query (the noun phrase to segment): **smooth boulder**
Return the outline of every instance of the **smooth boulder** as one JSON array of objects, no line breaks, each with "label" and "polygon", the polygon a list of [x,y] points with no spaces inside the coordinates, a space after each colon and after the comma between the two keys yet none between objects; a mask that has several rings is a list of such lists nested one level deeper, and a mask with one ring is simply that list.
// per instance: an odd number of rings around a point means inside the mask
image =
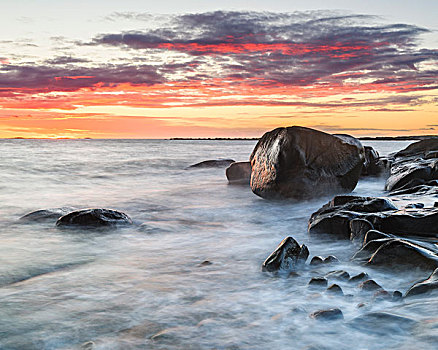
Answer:
[{"label": "smooth boulder", "polygon": [[25,222],[39,222],[51,220],[55,221],[61,217],[77,209],[69,207],[62,207],[58,208],[43,209],[31,212],[19,218],[20,221]]},{"label": "smooth boulder", "polygon": [[250,183],[251,173],[251,163],[249,162],[233,162],[226,170],[226,176],[230,184],[243,184],[247,185]]},{"label": "smooth boulder", "polygon": [[292,198],[299,199],[315,197],[332,193],[350,192],[354,189],[359,179],[364,160],[364,151],[359,141],[350,136],[337,137],[320,131],[298,126],[283,128],[278,128],[264,134],[255,147],[250,157],[252,169],[250,185],[253,192],[264,198]]},{"label": "smooth boulder", "polygon": [[308,248],[304,244],[300,246],[293,237],[287,237],[282,241],[273,253],[263,262],[262,267],[262,271],[271,272],[275,272],[279,271],[288,272],[293,271],[296,267],[305,263],[309,255]]},{"label": "smooth boulder", "polygon": [[208,160],[204,161],[194,164],[191,165],[187,168],[209,168],[222,167],[226,167],[235,162],[233,159],[218,159],[216,160]]},{"label": "smooth boulder", "polygon": [[406,296],[406,297],[427,293],[429,293],[433,291],[437,291],[438,289],[438,268],[434,270],[434,271],[426,280],[416,283],[407,291]]},{"label": "smooth boulder", "polygon": [[114,210],[106,209],[85,209],[72,212],[59,218],[56,223],[56,226],[94,226],[92,227],[107,226],[131,225],[132,221],[129,216],[123,213]]}]

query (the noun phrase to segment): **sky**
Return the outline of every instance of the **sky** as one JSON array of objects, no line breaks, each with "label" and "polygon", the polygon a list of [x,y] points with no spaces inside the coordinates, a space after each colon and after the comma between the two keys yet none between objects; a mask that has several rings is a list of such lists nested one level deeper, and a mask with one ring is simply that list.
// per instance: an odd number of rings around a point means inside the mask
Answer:
[{"label": "sky", "polygon": [[323,1],[315,0],[228,1],[194,0],[179,1],[101,0],[32,0],[0,1],[0,137],[63,138],[259,137],[265,132],[280,126],[301,125],[332,133],[347,133],[356,136],[407,135],[438,134],[438,0],[405,1],[389,0],[348,1],[340,0]]}]

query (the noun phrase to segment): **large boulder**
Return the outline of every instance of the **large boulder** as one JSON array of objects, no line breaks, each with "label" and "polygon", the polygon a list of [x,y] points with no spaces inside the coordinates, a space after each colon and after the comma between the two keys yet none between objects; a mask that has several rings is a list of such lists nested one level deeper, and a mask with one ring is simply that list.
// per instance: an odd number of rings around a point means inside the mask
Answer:
[{"label": "large boulder", "polygon": [[282,241],[273,253],[266,259],[262,265],[262,271],[273,272],[288,272],[293,271],[296,267],[305,263],[309,255],[308,248],[304,244],[300,246],[293,237],[287,237]]},{"label": "large boulder", "polygon": [[406,297],[427,293],[429,293],[433,291],[438,291],[438,268],[434,270],[434,271],[427,279],[420,282],[416,283],[407,291],[406,296]]},{"label": "large boulder", "polygon": [[56,223],[56,226],[78,226],[91,227],[107,226],[130,225],[133,223],[129,216],[123,213],[114,210],[106,209],[85,209],[72,212],[59,218]]},{"label": "large boulder", "polygon": [[333,193],[349,192],[354,189],[360,176],[364,160],[364,151],[359,141],[350,136],[334,136],[320,131],[298,126],[283,128],[278,128],[264,134],[255,147],[250,158],[252,169],[250,186],[254,193],[264,198],[290,198],[303,199]]},{"label": "large boulder", "polygon": [[251,163],[249,162],[233,162],[226,170],[226,175],[228,180],[230,184],[244,184],[248,185],[250,183],[251,171]]}]

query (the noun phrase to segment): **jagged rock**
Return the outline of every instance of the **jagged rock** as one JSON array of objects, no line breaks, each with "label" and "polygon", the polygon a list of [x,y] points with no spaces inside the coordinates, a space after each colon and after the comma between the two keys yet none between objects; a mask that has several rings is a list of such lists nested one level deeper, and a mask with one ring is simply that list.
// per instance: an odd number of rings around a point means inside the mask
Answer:
[{"label": "jagged rock", "polygon": [[264,198],[294,198],[299,199],[308,198],[339,192],[348,192],[354,189],[359,178],[364,158],[363,147],[359,147],[360,142],[356,143],[352,141],[352,137],[346,138],[338,137],[308,128],[294,126],[286,128],[278,128],[264,134],[257,144],[250,157],[252,167],[251,182],[251,188],[254,193]]},{"label": "jagged rock", "polygon": [[419,267],[425,269],[434,269],[438,267],[438,256],[429,250],[407,241],[399,239],[391,239],[379,247],[371,257],[368,263],[374,265],[380,265],[400,267],[404,265],[411,265],[415,267]]},{"label": "jagged rock", "polygon": [[19,218],[20,221],[25,222],[38,222],[52,220],[56,220],[62,216],[67,214],[77,209],[70,207],[61,207],[59,208],[55,208],[45,209],[34,211],[23,216]]},{"label": "jagged rock", "polygon": [[363,240],[363,246],[364,246],[370,242],[376,240],[391,238],[393,238],[396,236],[389,234],[387,234],[383,232],[376,230],[371,230],[367,232]]},{"label": "jagged rock", "polygon": [[425,155],[430,153],[431,152],[438,151],[438,138],[432,138],[428,139],[425,139],[411,144],[404,149],[400,151],[395,154],[395,157],[418,156],[425,156]]},{"label": "jagged rock", "polygon": [[350,277],[349,273],[343,270],[338,270],[336,271],[332,271],[326,274],[325,277],[328,278],[334,278],[340,280],[349,280],[350,278]]},{"label": "jagged rock", "polygon": [[333,308],[331,309],[319,310],[314,312],[309,315],[312,318],[319,320],[324,320],[329,321],[336,320],[340,320],[344,318],[341,310],[337,308]]},{"label": "jagged rock", "polygon": [[327,279],[323,277],[314,277],[309,281],[308,286],[321,286],[326,287],[328,283]]},{"label": "jagged rock", "polygon": [[323,263],[326,264],[335,263],[339,263],[339,262],[338,258],[332,255],[330,255],[325,258],[324,257]]},{"label": "jagged rock", "polygon": [[304,244],[300,246],[292,237],[287,237],[282,241],[274,252],[266,259],[262,265],[262,271],[273,272],[279,271],[283,271],[287,272],[293,270],[298,266],[305,263],[309,255],[308,248]]},{"label": "jagged rock", "polygon": [[438,268],[434,270],[434,271],[427,279],[416,283],[407,291],[406,296],[406,297],[427,293],[429,293],[433,291],[437,291],[438,289]]},{"label": "jagged rock", "polygon": [[372,291],[383,290],[383,288],[373,280],[371,279],[363,282],[358,286],[360,290],[370,292]]},{"label": "jagged rock", "polygon": [[378,152],[375,150],[370,146],[364,146],[364,151],[365,159],[361,174],[363,176],[374,176],[379,175],[383,172],[385,171],[386,167],[384,163],[384,162],[379,161],[380,159]]},{"label": "jagged rock", "polygon": [[232,159],[219,159],[215,160],[208,160],[204,161],[194,164],[191,165],[187,168],[206,168],[223,167],[227,167],[231,164],[236,162]]},{"label": "jagged rock", "polygon": [[366,234],[375,227],[367,220],[366,219],[362,219],[356,218],[358,219],[353,219],[349,222],[350,232],[350,240],[354,242],[357,241],[363,242]]},{"label": "jagged rock", "polygon": [[367,273],[363,272],[360,273],[354,276],[349,279],[349,282],[359,282],[364,280],[369,279],[369,277]]},{"label": "jagged rock", "polygon": [[333,284],[327,288],[327,293],[333,294],[336,295],[343,295],[343,293],[342,289],[339,285],[335,284]]},{"label": "jagged rock", "polygon": [[71,212],[70,213],[59,218],[56,223],[56,226],[107,226],[128,225],[132,225],[132,220],[126,214],[114,210],[106,209],[86,209]]},{"label": "jagged rock", "polygon": [[226,170],[226,176],[230,184],[248,184],[250,183],[251,173],[251,163],[249,162],[233,162]]}]

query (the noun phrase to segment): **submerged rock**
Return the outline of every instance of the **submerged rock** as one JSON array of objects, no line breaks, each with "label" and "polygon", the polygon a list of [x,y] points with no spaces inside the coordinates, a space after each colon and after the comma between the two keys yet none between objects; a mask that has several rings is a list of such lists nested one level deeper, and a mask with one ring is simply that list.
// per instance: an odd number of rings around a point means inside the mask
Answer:
[{"label": "submerged rock", "polygon": [[233,162],[226,170],[226,176],[230,184],[244,184],[248,185],[250,183],[251,173],[251,163],[249,162]]},{"label": "submerged rock", "polygon": [[372,291],[383,290],[383,288],[377,283],[373,280],[371,279],[363,282],[358,286],[360,290],[369,292]]},{"label": "submerged rock", "polygon": [[226,167],[235,162],[233,159],[218,159],[216,160],[208,160],[204,161],[194,164],[191,165],[187,168],[207,168],[222,167]]},{"label": "submerged rock", "polygon": [[352,327],[359,330],[369,333],[373,333],[379,335],[386,336],[396,334],[404,333],[409,331],[418,324],[415,320],[405,317],[397,315],[384,312],[373,312],[355,318],[348,323]]},{"label": "submerged rock", "polygon": [[312,287],[317,286],[321,286],[326,287],[328,283],[327,279],[323,277],[314,277],[309,281],[308,286]]},{"label": "submerged rock", "polygon": [[287,237],[282,241],[274,252],[266,259],[262,265],[262,271],[273,272],[280,271],[289,272],[295,269],[296,267],[305,263],[309,255],[308,248],[304,244],[300,246],[293,237]]},{"label": "submerged rock", "polygon": [[355,187],[359,178],[364,159],[363,148],[359,146],[360,142],[352,137],[346,138],[337,137],[326,133],[303,127],[294,126],[285,128],[278,128],[264,134],[255,147],[250,158],[252,168],[251,181],[251,188],[254,193],[264,198],[293,198],[300,199],[314,197],[331,193],[352,191]]},{"label": "submerged rock", "polygon": [[406,297],[432,292],[433,291],[438,291],[438,268],[434,270],[434,271],[427,279],[420,282],[415,283],[406,293]]},{"label": "submerged rock", "polygon": [[330,294],[337,295],[342,295],[344,294],[341,287],[337,284],[332,284],[332,285],[328,287],[326,292]]},{"label": "submerged rock", "polygon": [[309,315],[312,318],[319,320],[324,320],[329,321],[336,320],[340,320],[344,318],[343,315],[342,311],[338,308],[331,308],[333,309],[329,309],[319,310],[314,312]]},{"label": "submerged rock", "polygon": [[63,216],[56,221],[56,226],[108,226],[127,225],[131,225],[132,221],[129,216],[123,213],[114,210],[106,209],[85,209],[81,210],[75,211]]},{"label": "submerged rock", "polygon": [[57,219],[75,210],[76,210],[76,208],[68,207],[62,207],[58,208],[55,208],[45,209],[34,211],[23,216],[19,218],[20,221],[25,222],[36,222],[47,221],[53,219]]}]

